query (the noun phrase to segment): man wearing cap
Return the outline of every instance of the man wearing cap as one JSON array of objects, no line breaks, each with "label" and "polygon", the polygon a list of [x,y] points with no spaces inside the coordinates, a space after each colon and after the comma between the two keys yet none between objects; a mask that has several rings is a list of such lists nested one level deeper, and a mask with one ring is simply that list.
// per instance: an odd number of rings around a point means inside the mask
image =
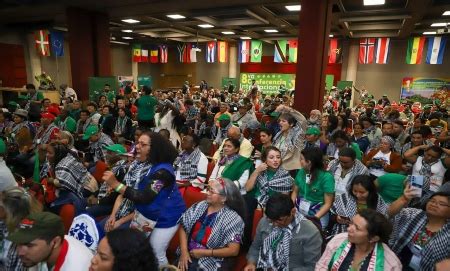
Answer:
[{"label": "man wearing cap", "polygon": [[254,116],[250,110],[251,108],[251,104],[246,104],[243,103],[239,104],[238,112],[234,113],[231,118],[231,122],[238,126],[243,132],[247,127],[247,124],[251,122],[257,118]]},{"label": "man wearing cap", "polygon": [[33,145],[34,147],[40,144],[49,144],[51,140],[56,139],[59,132],[59,128],[54,124],[55,117],[56,116],[50,113],[46,112],[41,114],[41,124],[39,128],[33,141]]},{"label": "man wearing cap", "polygon": [[19,133],[25,133],[24,130],[26,129],[29,135],[33,138],[36,132],[34,127],[32,124],[28,122],[28,111],[27,111],[23,109],[18,109],[14,112],[13,117],[13,122],[12,126],[5,129],[6,134],[12,138],[14,140],[15,136]]},{"label": "man wearing cap", "polygon": [[218,128],[217,126],[217,131],[215,139],[213,143],[214,144],[219,146],[221,145],[223,140],[226,138],[228,130],[232,125],[231,122],[231,116],[228,114],[222,114],[217,120],[219,124]]},{"label": "man wearing cap", "polygon": [[100,131],[97,125],[89,125],[86,130],[83,136],[83,140],[89,140],[90,144],[89,143],[90,154],[92,155],[93,161],[94,162],[96,162],[100,160],[102,161],[106,161],[106,153],[105,149],[106,147],[114,144],[114,143],[109,136]]},{"label": "man wearing cap", "polygon": [[305,149],[317,147],[319,148],[325,153],[327,146],[327,145],[320,140],[321,132],[319,128],[315,127],[311,127],[306,130],[305,137],[306,140]]},{"label": "man wearing cap", "polygon": [[8,235],[7,239],[17,245],[17,253],[24,267],[31,267],[36,266],[38,271],[48,271],[52,270],[65,271],[78,271],[88,270],[93,256],[92,252],[81,242],[70,236],[64,235],[64,227],[62,219],[58,216],[49,212],[41,212],[31,214],[21,221],[16,231]]},{"label": "man wearing cap", "polygon": [[4,157],[6,154],[7,150],[5,142],[0,137],[0,192],[12,187],[17,186],[17,183],[11,171],[5,162]]}]

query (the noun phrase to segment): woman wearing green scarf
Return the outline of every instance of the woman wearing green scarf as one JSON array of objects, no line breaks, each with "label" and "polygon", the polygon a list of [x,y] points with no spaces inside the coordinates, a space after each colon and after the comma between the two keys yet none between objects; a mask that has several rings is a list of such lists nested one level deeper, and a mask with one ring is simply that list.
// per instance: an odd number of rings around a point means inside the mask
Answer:
[{"label": "woman wearing green scarf", "polygon": [[223,153],[218,161],[215,166],[213,170],[209,180],[214,180],[220,177],[229,179],[236,185],[242,194],[246,194],[245,185],[248,179],[253,168],[253,162],[249,159],[239,155],[239,150],[240,144],[239,140],[228,138],[225,142],[223,146]]},{"label": "woman wearing green scarf", "polygon": [[392,231],[392,227],[388,220],[381,214],[371,209],[365,209],[351,219],[352,221],[348,229],[348,233],[342,233],[337,235],[328,243],[325,251],[316,266],[315,270],[325,270],[338,271],[342,270],[361,271],[379,271],[386,270],[393,271],[402,270],[402,264],[395,254],[386,244]]}]

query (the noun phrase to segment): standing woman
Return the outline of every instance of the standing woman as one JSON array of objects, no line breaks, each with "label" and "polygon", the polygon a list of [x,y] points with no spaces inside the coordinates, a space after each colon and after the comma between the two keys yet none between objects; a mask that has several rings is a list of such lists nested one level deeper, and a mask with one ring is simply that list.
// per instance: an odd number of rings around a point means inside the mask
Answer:
[{"label": "standing woman", "polygon": [[136,100],[135,105],[137,106],[138,110],[137,118],[139,126],[145,129],[149,129],[155,127],[154,114],[155,116],[155,108],[157,104],[158,103],[156,98],[150,94],[153,92],[151,88],[147,86],[143,86],[143,89],[144,95],[140,97],[140,98]]},{"label": "standing woman", "polygon": [[276,111],[281,113],[279,120],[281,130],[274,137],[272,145],[278,148],[281,152],[283,167],[294,174],[301,167],[300,160],[300,154],[305,145],[305,133],[307,126],[307,120],[301,113],[289,107],[282,105],[277,107]]},{"label": "standing woman", "polygon": [[160,103],[157,107],[158,112],[155,115],[155,133],[165,128],[170,134],[169,138],[173,145],[178,148],[181,144],[181,140],[180,136],[178,132],[178,128],[180,128],[180,123],[179,118],[180,114],[178,110],[167,98],[164,102]]},{"label": "standing woman", "polygon": [[151,164],[150,170],[133,186],[125,185],[119,182],[111,171],[105,172],[103,178],[114,190],[119,193],[125,198],[133,202],[135,206],[134,216],[131,222],[131,227],[142,231],[150,236],[150,241],[160,266],[168,263],[166,252],[169,242],[175,234],[178,228],[178,221],[182,214],[186,208],[176,183],[174,170],[172,165],[177,156],[177,151],[173,145],[158,133],[153,133],[145,132],[139,140],[142,140],[144,136],[149,138],[148,144],[150,148],[147,162]]},{"label": "standing woman", "polygon": [[233,265],[230,258],[237,256],[239,252],[244,230],[245,204],[238,189],[230,180],[220,178],[216,180],[210,181],[206,200],[195,204],[186,211],[182,216],[180,220],[180,247],[178,251],[180,255],[178,266],[182,271],[189,270],[206,270],[210,271],[219,270],[232,270]]},{"label": "standing woman", "polygon": [[333,204],[334,199],[335,187],[334,179],[332,174],[324,170],[323,159],[323,155],[320,148],[314,147],[302,151],[300,161],[302,167],[298,172],[295,178],[295,185],[291,196],[292,200],[298,204],[298,209],[303,215],[310,216],[314,216],[319,219],[323,228],[324,228],[328,225],[329,217],[329,211]]},{"label": "standing woman", "polygon": [[124,108],[119,108],[118,111],[118,116],[115,123],[114,130],[114,134],[115,138],[119,141],[116,142],[123,142],[119,139],[122,139],[131,140],[132,136],[132,121],[126,114],[126,112]]}]

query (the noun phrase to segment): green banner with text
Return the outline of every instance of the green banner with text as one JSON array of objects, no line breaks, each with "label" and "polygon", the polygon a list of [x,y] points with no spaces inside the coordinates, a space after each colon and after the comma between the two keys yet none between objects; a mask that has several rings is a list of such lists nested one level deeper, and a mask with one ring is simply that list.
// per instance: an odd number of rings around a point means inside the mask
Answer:
[{"label": "green banner with text", "polygon": [[250,87],[252,83],[252,80],[256,80],[256,83],[259,87],[262,93],[270,95],[273,94],[279,94],[280,87],[286,88],[288,90],[293,90],[295,87],[295,74],[288,74],[266,73],[240,73],[240,88],[246,92],[250,90]]}]

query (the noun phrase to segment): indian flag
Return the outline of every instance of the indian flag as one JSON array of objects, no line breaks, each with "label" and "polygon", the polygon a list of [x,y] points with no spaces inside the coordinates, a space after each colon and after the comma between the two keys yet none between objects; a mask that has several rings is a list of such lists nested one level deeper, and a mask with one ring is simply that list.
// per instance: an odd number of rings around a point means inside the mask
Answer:
[{"label": "indian flag", "polygon": [[409,64],[420,64],[422,60],[422,55],[426,38],[424,37],[413,37],[408,40],[408,45],[406,59],[406,63]]}]

